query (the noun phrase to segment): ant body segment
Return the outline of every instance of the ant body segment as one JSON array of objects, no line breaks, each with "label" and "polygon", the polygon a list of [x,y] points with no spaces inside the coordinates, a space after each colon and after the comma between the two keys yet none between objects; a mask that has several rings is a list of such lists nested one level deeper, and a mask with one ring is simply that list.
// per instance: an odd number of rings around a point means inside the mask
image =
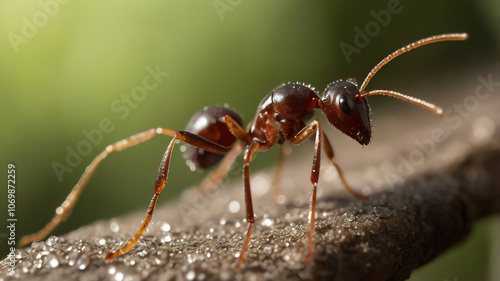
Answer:
[{"label": "ant body segment", "polygon": [[[461,34],[443,34],[422,39],[397,50],[385,58],[371,70],[360,87],[350,81],[339,81],[329,84],[321,97],[309,86],[297,83],[290,83],[277,87],[266,96],[259,105],[255,116],[245,130],[241,119],[237,113],[226,107],[210,107],[197,113],[191,120],[185,131],[179,131],[168,128],[154,128],[129,137],[107,146],[89,165],[62,205],[56,209],[56,214],[48,224],[38,232],[24,237],[19,241],[22,245],[44,238],[68,216],[87,182],[101,161],[111,152],[118,151],[146,141],[157,135],[165,135],[173,137],[161,160],[154,187],[154,193],[145,217],[136,233],[127,244],[113,253],[108,254],[104,259],[111,260],[130,251],[137,242],[151,221],[157,200],[166,184],[172,152],[177,139],[189,145],[184,153],[188,164],[196,168],[208,168],[222,161],[220,165],[201,185],[202,192],[206,192],[218,185],[226,175],[237,156],[243,152],[243,165],[244,193],[248,228],[239,257],[237,269],[240,270],[244,263],[250,240],[254,218],[250,184],[250,164],[255,152],[268,150],[276,144],[280,145],[287,141],[297,145],[314,135],[314,152],[311,175],[312,190],[309,209],[309,226],[307,232],[308,241],[305,265],[313,260],[313,237],[315,226],[316,193],[320,170],[321,148],[336,169],[343,184],[347,191],[359,200],[368,200],[366,196],[354,192],[345,179],[341,170],[335,161],[333,149],[318,119],[309,121],[315,110],[320,110],[333,126],[362,145],[368,145],[371,139],[371,129],[367,97],[374,95],[388,95],[414,104],[441,116],[442,109],[428,102],[393,91],[381,90],[364,91],[368,83],[378,70],[394,58],[415,48],[435,42],[464,40],[469,37],[466,33]],[[284,152],[281,148],[274,185],[276,198],[278,181],[281,172]]]}]

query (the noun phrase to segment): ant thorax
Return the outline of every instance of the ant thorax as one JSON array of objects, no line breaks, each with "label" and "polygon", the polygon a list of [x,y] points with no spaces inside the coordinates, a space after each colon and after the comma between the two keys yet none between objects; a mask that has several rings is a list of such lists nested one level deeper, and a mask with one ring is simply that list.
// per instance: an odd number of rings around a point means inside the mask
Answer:
[{"label": "ant thorax", "polygon": [[295,135],[306,126],[306,122],[311,118],[315,110],[318,106],[319,97],[315,91],[308,86],[298,83],[289,83],[277,87],[262,100],[258,107],[256,115],[253,120],[249,133],[255,137],[261,139],[265,139],[273,143],[277,140],[281,143]]}]

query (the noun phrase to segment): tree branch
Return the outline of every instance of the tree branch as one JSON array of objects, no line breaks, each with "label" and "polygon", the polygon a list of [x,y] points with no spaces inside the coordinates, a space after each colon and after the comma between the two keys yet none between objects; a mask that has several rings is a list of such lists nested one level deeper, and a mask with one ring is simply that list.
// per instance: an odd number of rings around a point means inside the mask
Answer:
[{"label": "tree branch", "polygon": [[[360,190],[371,193],[370,201],[357,201],[340,189],[340,185],[328,163],[323,163],[318,202],[314,262],[306,267],[303,262],[305,256],[309,183],[307,174],[311,157],[310,153],[290,157],[282,184],[287,201],[281,205],[274,202],[269,188],[273,172],[252,172],[256,222],[245,266],[240,276],[234,270],[245,233],[244,209],[240,179],[234,179],[204,197],[194,189],[185,192],[178,201],[164,205],[156,211],[152,225],[131,252],[110,262],[103,261],[104,256],[127,241],[135,231],[144,216],[144,211],[117,219],[101,221],[81,228],[57,239],[53,237],[16,252],[19,259],[15,275],[8,275],[8,259],[2,260],[0,277],[27,280],[105,280],[121,277],[125,280],[295,280],[406,280],[414,269],[427,263],[464,238],[477,220],[500,212],[500,141],[498,116],[493,116],[485,123],[491,132],[474,142],[470,140],[470,128],[477,128],[479,119],[472,119],[459,130],[452,133],[443,141],[434,143],[434,150],[427,155],[418,147],[397,148],[411,145],[415,136],[397,134],[400,140],[394,138],[394,134],[379,135],[383,141],[374,144],[373,148],[359,154],[345,155],[355,160],[348,163],[347,178]],[[392,129],[400,132],[413,124],[411,117],[402,120],[403,128]],[[423,164],[415,157],[425,155]],[[492,101],[491,108],[498,108]],[[406,158],[406,162],[394,162]],[[239,165],[235,173],[241,173]]]}]

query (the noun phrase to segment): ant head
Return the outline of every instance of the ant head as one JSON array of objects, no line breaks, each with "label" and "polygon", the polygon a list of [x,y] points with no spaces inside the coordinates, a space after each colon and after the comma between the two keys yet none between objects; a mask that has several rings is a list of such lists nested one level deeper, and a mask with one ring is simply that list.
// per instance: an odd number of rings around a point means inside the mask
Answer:
[{"label": "ant head", "polygon": [[368,83],[378,70],[379,70],[390,61],[396,57],[413,49],[432,43],[445,41],[466,40],[469,36],[465,33],[460,34],[446,34],[428,37],[417,41],[397,50],[386,57],[371,70],[360,87],[349,81],[338,81],[331,84],[327,87],[319,104],[321,109],[331,124],[344,133],[357,141],[362,145],[367,145],[371,139],[371,129],[369,115],[369,108],[366,98],[375,95],[384,95],[389,96],[417,105],[438,115],[442,115],[443,111],[440,107],[422,100],[393,91],[387,90],[374,90],[366,92],[364,91]]},{"label": "ant head", "polygon": [[371,129],[369,115],[369,107],[366,98],[361,98],[357,85],[347,81],[338,81],[329,85],[326,89],[321,100],[320,105],[321,110],[326,116],[329,122],[338,129],[361,144],[362,145],[367,145],[371,139]]}]

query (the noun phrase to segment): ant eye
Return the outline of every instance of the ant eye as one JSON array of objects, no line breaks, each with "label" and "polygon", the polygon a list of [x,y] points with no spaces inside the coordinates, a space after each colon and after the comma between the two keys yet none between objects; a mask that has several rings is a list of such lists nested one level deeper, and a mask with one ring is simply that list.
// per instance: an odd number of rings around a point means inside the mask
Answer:
[{"label": "ant eye", "polygon": [[337,105],[345,114],[350,115],[352,114],[354,106],[353,101],[346,95],[341,93],[337,96],[337,100],[336,101]]}]

